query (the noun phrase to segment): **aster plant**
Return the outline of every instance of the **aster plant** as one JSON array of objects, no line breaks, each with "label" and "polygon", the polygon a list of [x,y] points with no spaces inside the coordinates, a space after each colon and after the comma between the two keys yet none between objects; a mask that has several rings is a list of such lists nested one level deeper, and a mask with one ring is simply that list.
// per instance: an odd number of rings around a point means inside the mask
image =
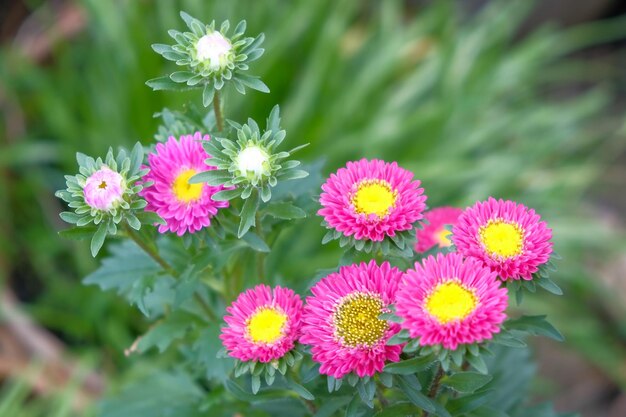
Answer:
[{"label": "aster plant", "polygon": [[[174,410],[177,416],[221,415],[326,416],[438,416],[443,417],[530,416],[523,390],[501,392],[509,381],[505,361],[527,361],[512,350],[525,347],[528,335],[544,335],[562,341],[562,335],[540,315],[525,316],[508,301],[513,293],[519,305],[525,292],[536,292],[538,286],[558,295],[562,291],[547,275],[553,268],[552,231],[536,212],[519,203],[489,198],[465,209],[449,207],[426,208],[427,193],[436,193],[436,184],[422,184],[416,174],[394,163],[377,159],[351,160],[324,179],[315,164],[303,165],[291,155],[304,145],[284,151],[287,133],[281,126],[279,106],[273,106],[262,129],[251,117],[242,123],[224,118],[218,92],[229,82],[242,94],[245,86],[267,91],[260,81],[242,73],[261,53],[262,35],[246,39],[242,21],[229,36],[229,25],[204,24],[185,13],[180,13],[191,32],[169,31],[177,45],[153,45],[156,52],[186,69],[147,83],[155,89],[203,88],[203,106],[188,105],[184,111],[162,110],[154,144],[136,145],[131,152],[109,150],[104,160],[78,154],[79,174],[66,177],[67,188],[56,193],[73,211],[61,212],[61,218],[75,227],[61,233],[74,238],[90,238],[93,257],[97,255],[107,235],[119,236],[98,268],[84,282],[119,292],[154,324],[124,352],[128,355],[154,350],[178,350],[177,361],[167,365],[177,381],[167,386],[184,386],[197,398]],[[331,248],[337,259],[333,268],[320,269],[317,275],[292,277],[300,284],[300,294],[282,284],[286,278],[269,265],[267,255],[280,259],[287,231],[302,227],[298,220],[318,216],[327,232],[317,247]],[[160,395],[138,382],[142,398]],[[111,415],[131,414],[122,403]]]}]

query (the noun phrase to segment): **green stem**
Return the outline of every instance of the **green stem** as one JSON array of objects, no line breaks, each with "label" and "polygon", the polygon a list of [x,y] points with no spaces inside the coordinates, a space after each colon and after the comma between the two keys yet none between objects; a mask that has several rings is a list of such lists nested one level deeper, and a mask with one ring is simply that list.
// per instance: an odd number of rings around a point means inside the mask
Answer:
[{"label": "green stem", "polygon": [[213,101],[213,107],[215,115],[217,128],[218,132],[222,132],[224,128],[224,118],[221,107],[220,96],[220,91],[216,90],[214,94]]},{"label": "green stem", "polygon": [[387,399],[385,398],[384,393],[382,387],[378,384],[376,384],[376,395],[381,405],[381,410],[383,410],[388,407],[389,403]]},{"label": "green stem", "polygon": [[[439,365],[438,368],[437,372],[434,378],[429,391],[428,396],[429,398],[436,399],[440,386],[441,382],[441,380],[445,374],[445,373],[441,365]],[[423,415],[423,417],[427,417],[431,414],[425,411]]]},{"label": "green stem", "polygon": [[145,242],[136,231],[129,226],[125,225],[126,232],[129,237],[147,254],[152,258],[168,273],[174,277],[178,279],[178,274],[170,264],[159,255],[157,251]]},{"label": "green stem", "polygon": [[194,293],[194,298],[204,312],[209,318],[211,320],[215,322],[219,322],[218,318],[209,306],[205,301],[198,293]]},{"label": "green stem", "polygon": [[[257,269],[256,273],[260,283],[266,283],[265,274],[265,267],[264,269],[265,261],[265,252],[257,252]],[[265,241],[265,237],[262,226],[261,221],[261,216],[257,210],[255,217],[256,216],[255,222],[256,226],[256,230],[261,240]]]},{"label": "green stem", "polygon": [[[165,271],[173,277],[177,279],[180,277],[174,268],[164,259],[163,259],[155,249],[145,242],[145,240],[133,229],[126,224],[125,229],[127,234],[140,248],[160,265],[163,269]],[[198,293],[194,293],[194,298],[200,307],[211,320],[217,321],[217,317]]]}]

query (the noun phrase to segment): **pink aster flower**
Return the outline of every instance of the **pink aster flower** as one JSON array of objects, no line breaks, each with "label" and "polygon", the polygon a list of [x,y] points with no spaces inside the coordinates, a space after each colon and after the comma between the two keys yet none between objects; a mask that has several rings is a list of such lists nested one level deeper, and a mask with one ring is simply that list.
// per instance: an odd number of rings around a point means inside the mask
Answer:
[{"label": "pink aster flower", "polygon": [[335,229],[347,236],[353,236],[357,240],[381,241],[387,236],[395,236],[397,232],[411,230],[415,222],[422,219],[426,198],[418,180],[414,180],[411,172],[401,168],[395,162],[389,163],[379,160],[362,160],[355,162],[348,162],[346,167],[340,169],[323,184],[320,200],[322,207],[317,213],[324,218],[328,227]]},{"label": "pink aster flower", "polygon": [[417,242],[414,250],[419,253],[425,252],[438,245],[441,248],[451,246],[450,236],[450,232],[444,227],[448,225],[455,225],[459,216],[463,210],[455,207],[438,207],[426,212],[424,217],[429,223],[421,229],[417,229]]},{"label": "pink aster flower", "polygon": [[83,190],[85,201],[90,207],[104,211],[109,211],[122,201],[124,192],[126,187],[124,178],[119,173],[112,170],[105,165],[86,179],[86,182]]},{"label": "pink aster flower", "polygon": [[441,345],[447,349],[454,350],[461,344],[469,344],[491,339],[495,333],[500,332],[500,324],[505,320],[508,297],[506,288],[501,287],[496,274],[475,259],[465,259],[458,252],[444,255],[430,256],[406,272],[398,292],[396,304],[397,315],[405,319],[401,326],[408,330],[412,338],[419,338],[420,345]]},{"label": "pink aster flower", "polygon": [[226,309],[228,314],[224,318],[227,326],[223,328],[220,338],[229,355],[242,361],[256,361],[266,363],[280,358],[293,348],[300,334],[300,330],[303,301],[292,290],[278,286],[273,289],[266,285],[259,285],[240,294],[238,298]]},{"label": "pink aster flower", "polygon": [[198,173],[216,168],[205,165],[204,161],[211,156],[204,151],[201,140],[209,140],[209,136],[197,132],[193,135],[180,136],[180,140],[170,136],[166,143],[160,143],[156,145],[156,152],[148,155],[149,173],[144,177],[144,181],[154,183],[142,190],[141,194],[147,202],[146,210],[155,212],[166,221],[166,225],[159,225],[159,233],[175,232],[180,236],[187,232],[192,233],[210,225],[210,218],[216,214],[219,208],[228,207],[228,201],[212,201],[212,196],[217,192],[223,190],[223,186],[215,187],[204,183],[198,184],[189,184],[189,179]]},{"label": "pink aster flower", "polygon": [[512,201],[497,200],[490,197],[487,201],[479,202],[462,213],[453,229],[452,240],[459,252],[467,257],[472,257],[477,259],[497,273],[503,280],[516,279],[532,280],[532,274],[538,271],[538,267],[548,261],[552,252],[552,232],[545,222],[540,221],[540,216],[533,210]]},{"label": "pink aster flower", "polygon": [[382,371],[386,361],[398,362],[403,346],[386,346],[387,340],[400,330],[399,325],[379,318],[380,314],[389,312],[388,307],[393,302],[402,274],[396,267],[392,268],[387,261],[380,266],[371,260],[368,264],[364,263],[342,267],[339,272],[330,274],[315,285],[311,290],[313,295],[307,298],[304,310],[301,342],[312,346],[312,357],[314,361],[321,363],[320,373],[340,378],[349,373],[354,372],[361,377]]}]

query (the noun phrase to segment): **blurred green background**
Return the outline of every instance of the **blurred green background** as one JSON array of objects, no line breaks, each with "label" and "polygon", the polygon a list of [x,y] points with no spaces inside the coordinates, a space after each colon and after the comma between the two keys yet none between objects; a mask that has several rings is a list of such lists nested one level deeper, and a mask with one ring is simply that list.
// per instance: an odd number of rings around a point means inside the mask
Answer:
[{"label": "blurred green background", "polygon": [[[545,310],[568,339],[561,346],[541,341],[536,345],[541,372],[535,388],[539,396],[556,397],[560,410],[580,410],[593,417],[626,416],[626,308],[624,213],[626,209],[626,105],[626,7],[619,1],[578,2],[476,1],[287,1],[25,0],[0,2],[0,292],[0,417],[92,415],[95,400],[149,364],[136,355],[125,357],[124,352],[149,324],[119,297],[81,284],[80,279],[97,267],[84,242],[63,241],[55,233],[64,227],[57,214],[63,209],[52,193],[64,185],[63,174],[76,171],[75,151],[100,156],[110,146],[150,143],[160,121],[152,116],[164,107],[179,108],[189,100],[199,101],[199,93],[177,94],[151,91],[143,82],[173,69],[150,49],[150,44],[168,42],[167,29],[184,27],[177,13],[182,9],[203,20],[248,20],[248,33],[266,32],[265,54],[253,68],[271,89],[271,94],[226,95],[226,117],[264,119],[275,102],[281,105],[288,145],[312,144],[298,156],[308,162],[324,160],[324,176],[351,159],[362,157],[396,160],[423,181],[431,208],[443,204],[463,207],[490,196],[514,199],[538,210],[554,229],[556,251],[563,256],[556,279],[567,294],[559,298],[543,294],[532,298],[527,308],[537,314]],[[302,278],[336,264],[337,247],[319,249],[322,231],[315,217],[283,239],[268,259],[284,280],[303,290]]]}]

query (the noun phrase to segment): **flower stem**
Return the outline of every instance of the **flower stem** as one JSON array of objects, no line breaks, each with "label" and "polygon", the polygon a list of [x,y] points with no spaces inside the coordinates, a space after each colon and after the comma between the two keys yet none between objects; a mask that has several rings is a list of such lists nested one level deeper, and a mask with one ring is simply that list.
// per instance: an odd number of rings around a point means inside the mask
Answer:
[{"label": "flower stem", "polygon": [[[257,257],[257,269],[256,273],[260,283],[264,283],[266,282],[264,270],[265,260],[265,253],[261,252],[258,252]],[[256,230],[261,240],[265,241],[265,237],[263,231],[261,223],[261,218],[259,212],[257,211],[255,216],[256,216],[255,222],[256,226]]]},{"label": "flower stem", "polygon": [[[164,271],[165,271],[173,277],[177,279],[181,276],[178,273],[166,260],[162,258],[156,250],[148,244],[145,241],[136,231],[126,224],[125,229],[127,234],[139,247],[162,267]],[[217,317],[198,293],[194,293],[194,298],[204,312],[210,319],[210,320],[217,321]]]},{"label": "flower stem", "polygon": [[[438,393],[440,387],[441,381],[441,380],[445,374],[445,373],[441,365],[439,365],[438,368],[437,372],[434,378],[429,391],[428,396],[430,398],[435,399]],[[423,415],[423,417],[427,417],[430,415],[426,410]]]},{"label": "flower stem", "polygon": [[376,384],[376,395],[379,401],[381,406],[381,410],[383,410],[389,406],[389,401],[385,398],[384,393],[382,387],[378,384]]},{"label": "flower stem", "polygon": [[224,118],[221,107],[220,96],[220,91],[216,90],[214,94],[213,101],[213,107],[215,115],[217,128],[218,132],[222,132],[224,128]]},{"label": "flower stem", "polygon": [[154,260],[169,274],[178,279],[178,274],[170,264],[159,255],[157,251],[145,242],[136,231],[129,226],[125,224],[125,229],[128,236],[147,254]]}]

